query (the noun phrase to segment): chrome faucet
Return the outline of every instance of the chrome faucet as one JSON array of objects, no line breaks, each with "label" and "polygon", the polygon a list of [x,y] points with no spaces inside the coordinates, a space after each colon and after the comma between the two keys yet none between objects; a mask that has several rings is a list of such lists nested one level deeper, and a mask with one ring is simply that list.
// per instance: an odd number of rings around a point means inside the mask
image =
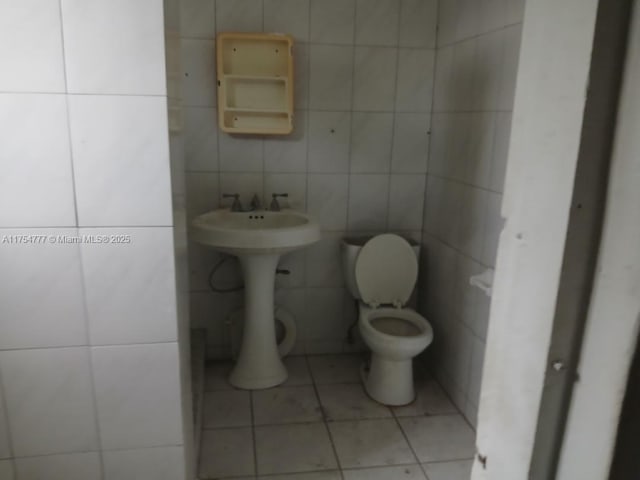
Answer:
[{"label": "chrome faucet", "polygon": [[288,194],[286,193],[279,194],[277,193],[273,193],[272,196],[272,200],[270,206],[270,210],[273,211],[280,211],[281,209],[280,205],[278,201],[278,197],[288,198]]},{"label": "chrome faucet", "polygon": [[238,193],[231,194],[227,194],[223,193],[222,197],[225,198],[232,198],[234,199],[231,207],[231,211],[234,212],[239,212],[243,211],[242,207]]},{"label": "chrome faucet", "polygon": [[253,211],[260,210],[261,208],[261,202],[257,194],[254,194],[250,204],[250,210]]}]

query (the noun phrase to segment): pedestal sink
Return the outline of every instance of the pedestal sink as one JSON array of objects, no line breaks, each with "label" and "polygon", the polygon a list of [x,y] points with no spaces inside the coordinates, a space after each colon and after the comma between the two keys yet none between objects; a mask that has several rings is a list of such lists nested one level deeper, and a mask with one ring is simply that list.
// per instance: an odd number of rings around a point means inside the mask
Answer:
[{"label": "pedestal sink", "polygon": [[294,210],[237,212],[222,209],[203,214],[193,220],[190,238],[199,243],[238,257],[243,271],[245,290],[245,315],[243,337],[237,362],[229,377],[230,384],[243,389],[264,389],[283,383],[287,378],[287,372],[279,356],[274,323],[274,286],[276,270],[280,255],[313,244],[321,238],[318,224],[307,215]]}]

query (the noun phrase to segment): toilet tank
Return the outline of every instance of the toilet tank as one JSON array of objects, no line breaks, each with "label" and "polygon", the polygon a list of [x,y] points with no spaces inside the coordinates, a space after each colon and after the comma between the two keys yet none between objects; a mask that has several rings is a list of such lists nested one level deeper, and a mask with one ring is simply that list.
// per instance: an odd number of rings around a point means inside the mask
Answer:
[{"label": "toilet tank", "polygon": [[[346,286],[353,298],[360,300],[361,298],[356,282],[355,275],[355,266],[356,260],[361,249],[373,236],[353,236],[342,238],[341,251],[343,276]],[[419,262],[420,244],[414,240],[403,236],[412,247]]]}]

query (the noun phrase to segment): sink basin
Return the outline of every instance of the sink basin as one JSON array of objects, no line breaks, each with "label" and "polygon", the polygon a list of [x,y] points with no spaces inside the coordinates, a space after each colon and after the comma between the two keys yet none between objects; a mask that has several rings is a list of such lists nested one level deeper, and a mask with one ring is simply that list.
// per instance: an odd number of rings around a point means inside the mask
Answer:
[{"label": "sink basin", "polygon": [[233,212],[228,209],[220,209],[199,216],[192,222],[192,238],[197,242],[214,248],[220,251],[234,255],[265,253],[275,253],[282,254],[312,244],[320,239],[320,232],[318,224],[306,214],[290,209],[284,209],[279,212],[269,211]]},{"label": "sink basin", "polygon": [[279,355],[274,324],[274,289],[276,269],[281,255],[314,243],[320,239],[319,225],[308,216],[295,210],[238,212],[222,209],[203,214],[194,219],[191,229],[191,239],[215,249],[238,257],[244,276],[245,314],[242,342],[237,362],[230,375],[229,382],[235,387],[249,390],[268,388],[283,383],[288,375]]}]

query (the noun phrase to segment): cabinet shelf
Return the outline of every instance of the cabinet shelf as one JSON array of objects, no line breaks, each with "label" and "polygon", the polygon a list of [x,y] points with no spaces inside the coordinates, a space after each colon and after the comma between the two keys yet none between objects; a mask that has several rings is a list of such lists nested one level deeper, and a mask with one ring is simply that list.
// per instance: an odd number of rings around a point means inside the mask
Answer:
[{"label": "cabinet shelf", "polygon": [[292,131],[293,105],[293,74],[292,39],[289,35],[248,33],[220,33],[217,37],[218,104],[220,128],[226,133],[269,134],[287,134]]}]

